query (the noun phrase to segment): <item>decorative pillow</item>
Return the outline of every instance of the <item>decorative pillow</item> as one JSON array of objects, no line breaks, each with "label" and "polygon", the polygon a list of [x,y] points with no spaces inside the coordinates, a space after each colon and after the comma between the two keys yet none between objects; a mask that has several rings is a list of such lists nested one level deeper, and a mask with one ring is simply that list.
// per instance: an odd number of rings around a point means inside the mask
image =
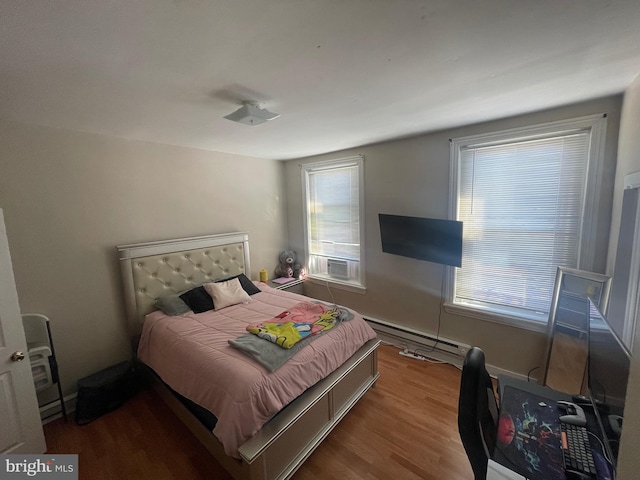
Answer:
[{"label": "decorative pillow", "polygon": [[205,284],[204,288],[213,300],[214,308],[216,310],[229,306],[250,301],[251,300],[249,295],[243,288],[238,278],[234,278],[227,281]]},{"label": "decorative pillow", "polygon": [[170,295],[158,298],[154,303],[154,305],[168,315],[173,316],[177,316],[188,312],[192,309],[181,299],[179,293]]},{"label": "decorative pillow", "polygon": [[248,295],[253,295],[262,291],[243,273],[241,274],[231,277],[216,281],[218,283],[228,281],[237,278],[240,282],[243,289]]},{"label": "decorative pillow", "polygon": [[195,313],[200,313],[214,309],[212,298],[205,290],[203,286],[198,286],[178,296],[190,307],[190,309]]}]

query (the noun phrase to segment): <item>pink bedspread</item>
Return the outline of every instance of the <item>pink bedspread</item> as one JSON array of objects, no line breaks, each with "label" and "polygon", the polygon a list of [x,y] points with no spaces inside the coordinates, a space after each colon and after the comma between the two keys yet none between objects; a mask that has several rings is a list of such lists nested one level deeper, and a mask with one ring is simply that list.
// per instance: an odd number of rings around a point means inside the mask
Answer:
[{"label": "pink bedspread", "polygon": [[250,303],[231,306],[218,311],[210,311],[199,314],[190,312],[181,316],[170,317],[158,310],[146,316],[138,349],[139,359],[150,367],[174,390],[212,412],[219,419],[213,431],[228,455],[238,457],[238,448],[258,431],[270,418],[307,389],[332,372],[369,340],[377,336],[358,313],[352,320],[343,322],[302,349],[272,374],[257,362],[229,345],[228,341],[246,333],[245,326],[271,319],[296,303],[309,299],[300,295],[273,289],[263,283],[255,283],[263,291],[252,296]]}]

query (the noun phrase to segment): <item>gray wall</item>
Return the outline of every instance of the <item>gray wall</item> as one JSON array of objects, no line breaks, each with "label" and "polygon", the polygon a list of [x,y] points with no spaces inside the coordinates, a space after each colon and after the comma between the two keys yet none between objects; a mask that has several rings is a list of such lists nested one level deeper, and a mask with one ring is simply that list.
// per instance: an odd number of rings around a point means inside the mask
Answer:
[{"label": "gray wall", "polygon": [[[286,182],[288,194],[288,215],[290,248],[304,252],[301,178],[300,163],[363,154],[365,158],[365,271],[366,293],[360,294],[332,288],[334,300],[352,307],[369,316],[433,335],[438,331],[439,306],[443,266],[382,253],[377,214],[386,213],[441,218],[447,218],[449,195],[449,139],[453,138],[599,113],[608,113],[608,126],[602,187],[603,197],[598,216],[597,251],[602,253],[597,260],[597,271],[605,272],[612,203],[613,184],[621,102],[621,95],[503,120],[471,126],[309,158],[288,161],[286,167]],[[547,339],[543,333],[453,314],[443,311],[441,315],[440,336],[483,347],[491,365],[524,374],[541,363]],[[304,288],[313,296],[330,300],[326,286],[306,283]]]},{"label": "gray wall", "polygon": [[[612,218],[612,232],[610,250],[610,265],[615,263],[615,247],[617,243],[617,232],[619,227],[622,203],[623,181],[625,175],[640,171],[640,77],[639,75],[625,93],[621,122],[618,152],[618,161],[615,180],[614,204]],[[640,326],[637,327],[634,345],[634,356],[632,361],[631,370],[626,402],[624,423],[618,467],[618,480],[632,480],[637,479],[640,471],[640,458],[638,451],[640,444]]]},{"label": "gray wall", "polygon": [[237,231],[249,233],[252,276],[257,279],[260,268],[274,269],[279,252],[286,243],[286,225],[282,162],[112,138],[104,136],[0,122],[0,208],[3,208],[19,298],[22,311],[42,313],[50,317],[65,394],[75,391],[78,379],[130,356],[119,268],[115,246],[120,244]]}]

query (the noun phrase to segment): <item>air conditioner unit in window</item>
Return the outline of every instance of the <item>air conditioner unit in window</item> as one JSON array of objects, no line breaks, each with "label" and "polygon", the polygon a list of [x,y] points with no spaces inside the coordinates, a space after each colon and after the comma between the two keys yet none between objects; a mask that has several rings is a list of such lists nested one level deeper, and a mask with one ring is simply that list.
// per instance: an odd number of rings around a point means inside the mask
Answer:
[{"label": "air conditioner unit in window", "polygon": [[328,274],[332,277],[345,278],[349,278],[348,269],[348,262],[345,260],[335,259],[329,258],[327,261]]}]

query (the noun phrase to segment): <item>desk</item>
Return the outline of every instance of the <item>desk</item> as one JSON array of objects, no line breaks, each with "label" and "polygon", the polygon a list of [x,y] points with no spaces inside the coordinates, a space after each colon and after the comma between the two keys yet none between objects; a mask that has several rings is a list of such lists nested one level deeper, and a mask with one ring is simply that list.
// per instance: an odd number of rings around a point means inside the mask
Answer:
[{"label": "desk", "polygon": [[[498,435],[493,457],[489,462],[487,480],[566,480],[561,446],[559,417],[563,414],[557,407],[557,401],[572,401],[571,396],[537,384],[505,376],[498,376],[500,413]],[[599,480],[611,478],[606,466],[599,466],[596,456],[600,455],[600,449],[592,444]],[[588,423],[587,428],[601,438],[601,433],[591,412],[585,408]]]}]

